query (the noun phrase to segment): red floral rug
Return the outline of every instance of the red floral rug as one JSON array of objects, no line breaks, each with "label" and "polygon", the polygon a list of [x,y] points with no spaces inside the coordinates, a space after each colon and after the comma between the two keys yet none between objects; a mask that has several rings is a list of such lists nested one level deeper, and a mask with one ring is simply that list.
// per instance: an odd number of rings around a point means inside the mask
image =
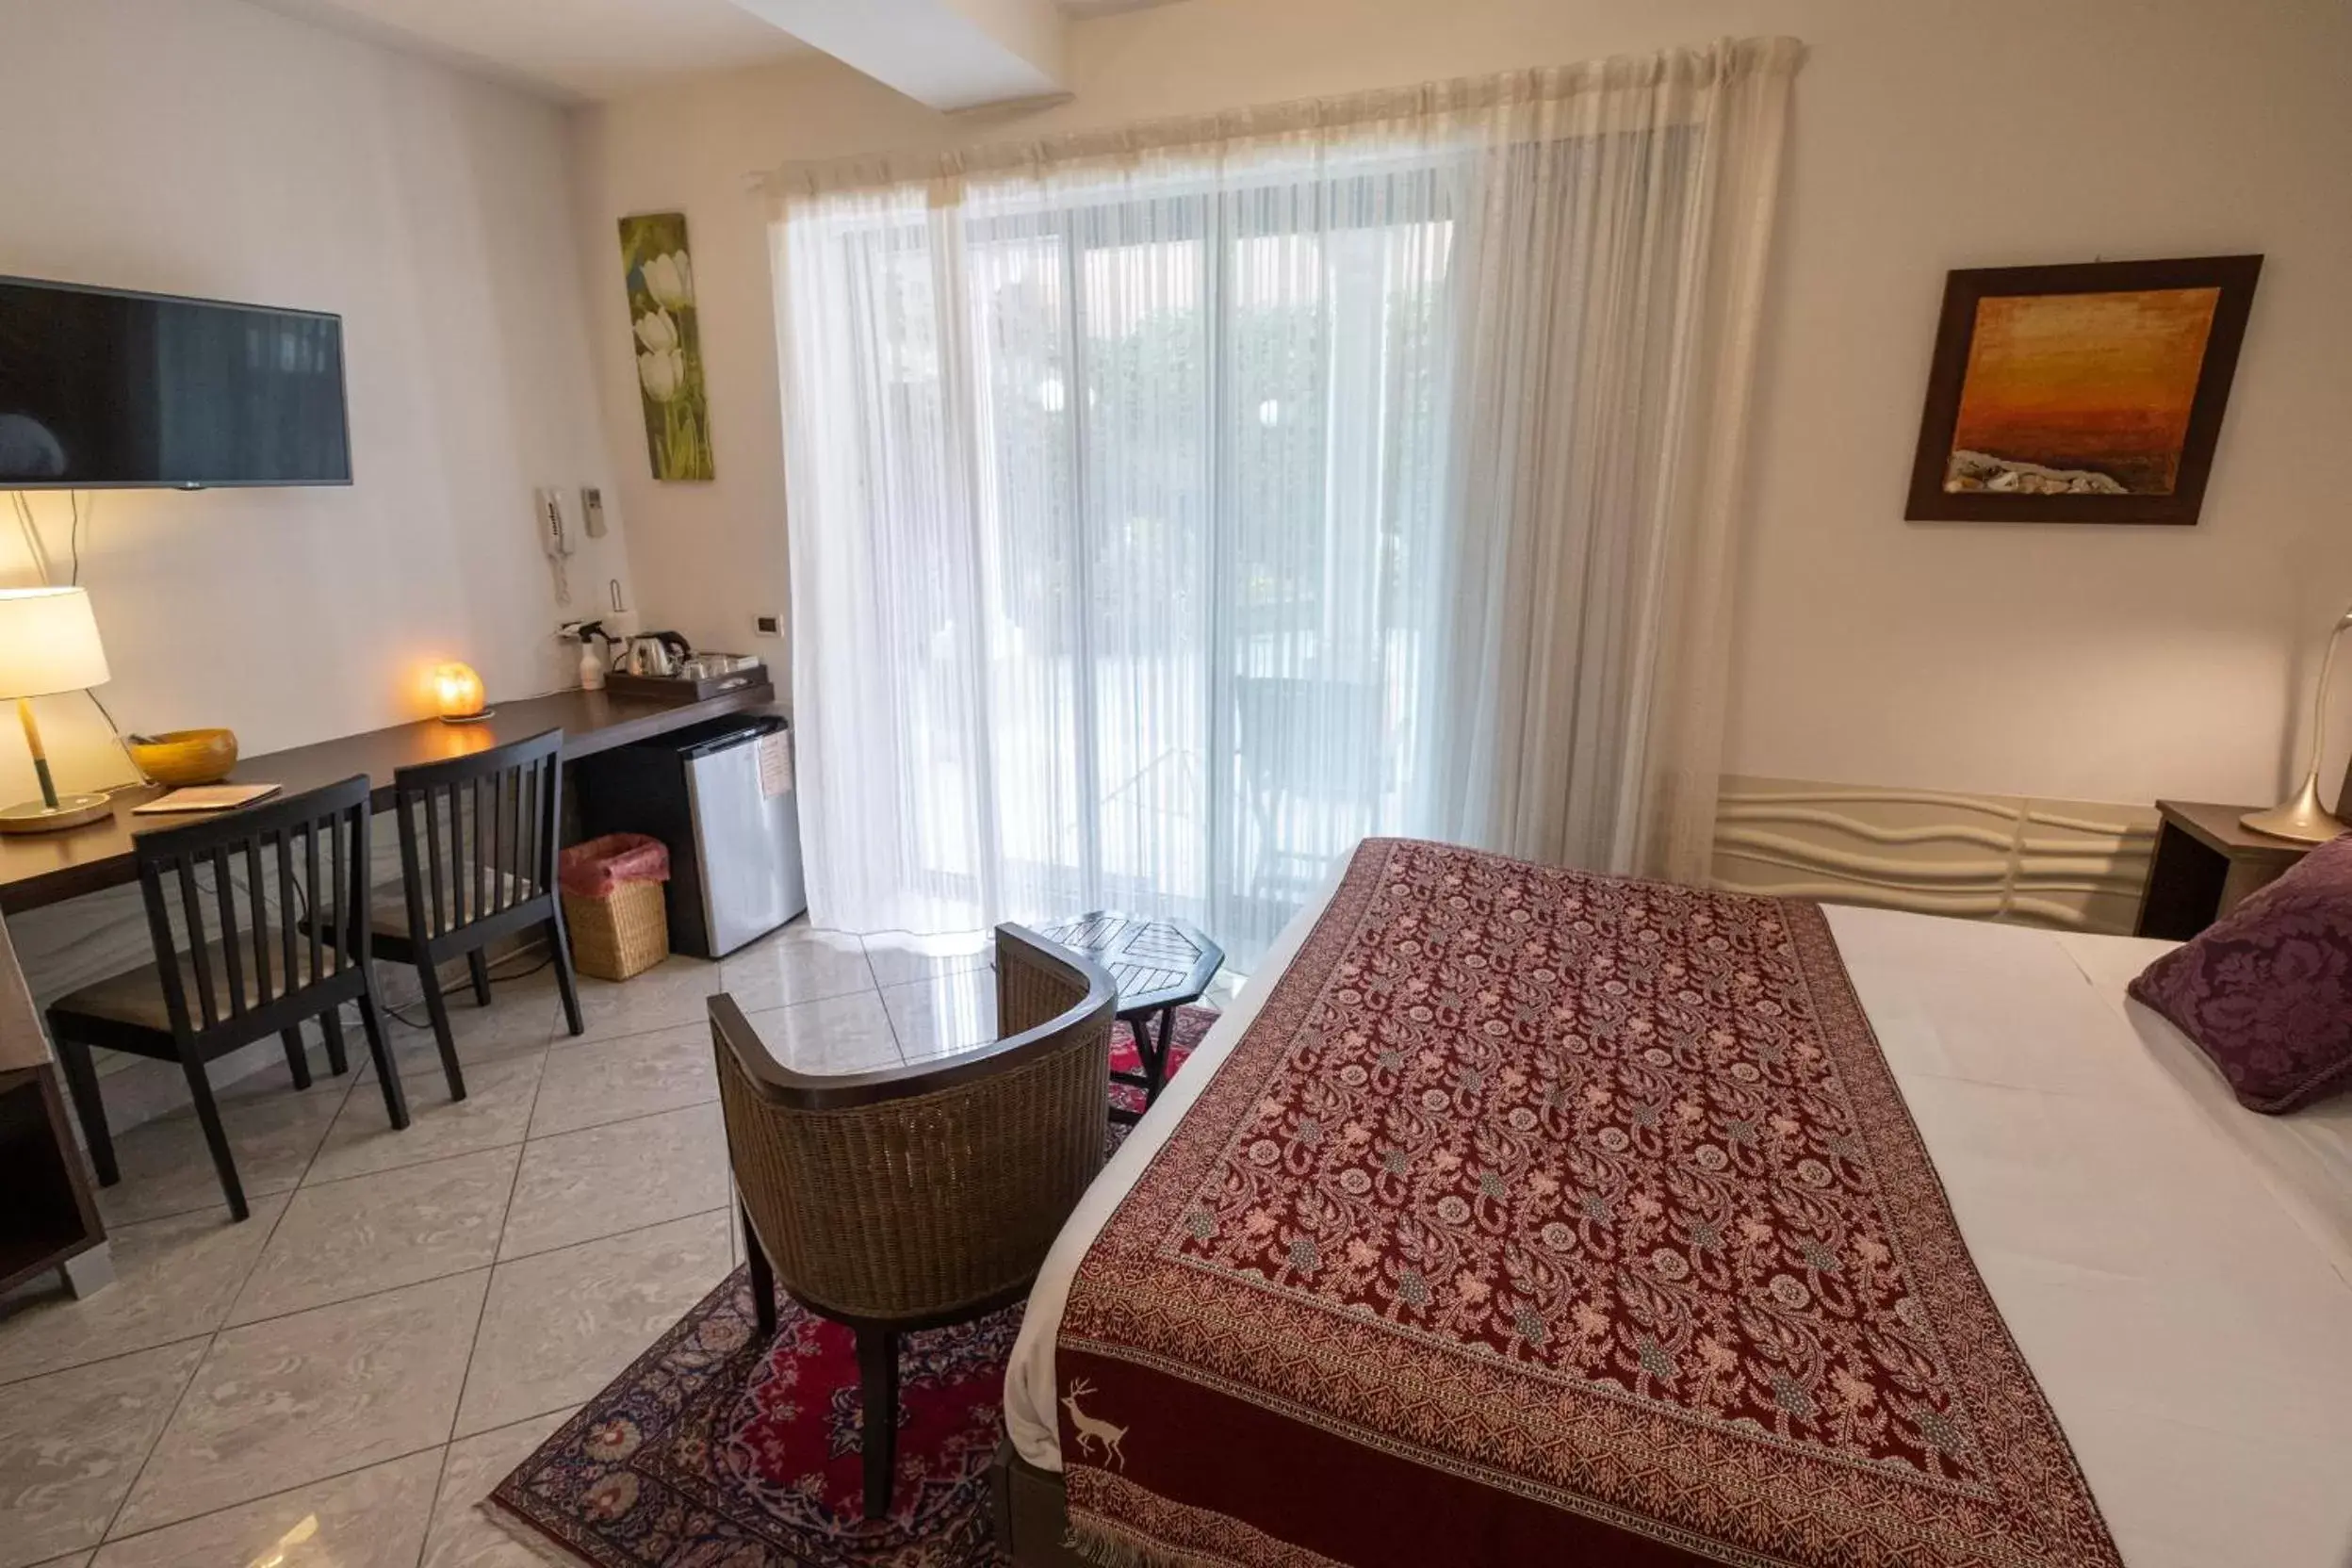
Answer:
[{"label": "red floral rug", "polygon": [[[499,1484],[491,1500],[497,1510],[602,1568],[995,1568],[988,1472],[1002,1429],[1003,1374],[1020,1323],[1020,1306],[971,1323],[902,1338],[898,1478],[890,1515],[873,1523],[863,1519],[859,1392],[853,1334],[784,1300],[776,1340],[760,1344],[747,1273],[738,1269]],[[1185,1007],[1179,1013],[1170,1072],[1191,1054],[1217,1016],[1205,1007]],[[1114,1069],[1140,1070],[1123,1025],[1112,1052]]]}]

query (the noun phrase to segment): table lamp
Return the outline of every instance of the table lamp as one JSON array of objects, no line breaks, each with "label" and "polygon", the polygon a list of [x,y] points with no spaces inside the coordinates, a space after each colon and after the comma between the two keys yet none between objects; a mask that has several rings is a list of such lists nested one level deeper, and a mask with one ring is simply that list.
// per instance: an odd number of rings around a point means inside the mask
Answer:
[{"label": "table lamp", "polygon": [[2345,832],[2347,825],[2326,808],[2319,792],[2319,771],[2325,747],[2328,693],[2333,663],[2343,633],[2352,627],[2352,610],[2347,610],[2331,629],[2321,669],[2315,698],[2310,765],[2300,788],[2293,797],[2276,807],[2243,816],[2242,825],[2254,831],[2303,842],[2325,842]]},{"label": "table lamp", "polygon": [[436,666],[430,672],[437,716],[446,724],[468,724],[481,722],[492,716],[495,710],[486,707],[483,683],[476,671],[463,662],[449,662]]},{"label": "table lamp", "polygon": [[86,690],[108,681],[110,675],[87,592],[77,587],[0,590],[0,699],[13,697],[42,794],[41,800],[0,808],[0,833],[31,833],[68,827],[110,816],[111,801],[105,793],[57,793],[29,698]]}]

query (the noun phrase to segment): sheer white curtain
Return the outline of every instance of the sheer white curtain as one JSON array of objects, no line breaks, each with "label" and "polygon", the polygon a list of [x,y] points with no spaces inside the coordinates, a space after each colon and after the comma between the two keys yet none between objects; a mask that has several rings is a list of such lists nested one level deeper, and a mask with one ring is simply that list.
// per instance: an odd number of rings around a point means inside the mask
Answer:
[{"label": "sheer white curtain", "polygon": [[1418,832],[1596,867],[1690,875],[1703,870],[1721,725],[1725,595],[1754,323],[1796,44],[1768,40],[937,155],[785,170],[771,178],[786,431],[801,809],[814,918],[856,929],[948,930],[1108,906],[1193,918],[1246,965],[1344,852],[1368,832]]}]

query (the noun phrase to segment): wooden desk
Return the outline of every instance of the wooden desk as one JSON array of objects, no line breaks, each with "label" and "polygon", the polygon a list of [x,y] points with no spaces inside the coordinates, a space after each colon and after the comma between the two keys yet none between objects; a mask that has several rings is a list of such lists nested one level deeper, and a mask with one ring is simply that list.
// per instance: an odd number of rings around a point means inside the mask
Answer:
[{"label": "wooden desk", "polygon": [[2159,800],[2160,824],[2135,928],[2135,935],[2184,941],[2199,933],[2249,894],[2277,878],[2315,846],[2246,829],[2240,819],[2253,807]]},{"label": "wooden desk", "polygon": [[[776,697],[772,682],[764,681],[694,703],[674,704],[576,690],[497,705],[494,716],[479,724],[452,725],[428,720],[241,760],[229,777],[234,781],[278,783],[288,794],[365,773],[373,782],[377,808],[390,805],[393,772],[400,767],[469,754],[553,728],[565,730],[565,760],[582,758],[715,717],[768,707]],[[46,834],[0,837],[0,914],[23,912],[136,880],[132,834],[190,819],[132,815],[132,808],[165,792],[158,787],[139,787],[116,792],[110,820]]]}]

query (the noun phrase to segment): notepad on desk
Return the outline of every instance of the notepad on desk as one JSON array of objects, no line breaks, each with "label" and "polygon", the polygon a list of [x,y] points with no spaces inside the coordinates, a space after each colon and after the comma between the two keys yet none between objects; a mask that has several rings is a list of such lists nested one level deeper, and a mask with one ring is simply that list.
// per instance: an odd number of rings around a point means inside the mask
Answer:
[{"label": "notepad on desk", "polygon": [[197,786],[179,789],[133,808],[133,814],[173,814],[212,812],[238,808],[277,793],[284,787],[273,783]]}]

